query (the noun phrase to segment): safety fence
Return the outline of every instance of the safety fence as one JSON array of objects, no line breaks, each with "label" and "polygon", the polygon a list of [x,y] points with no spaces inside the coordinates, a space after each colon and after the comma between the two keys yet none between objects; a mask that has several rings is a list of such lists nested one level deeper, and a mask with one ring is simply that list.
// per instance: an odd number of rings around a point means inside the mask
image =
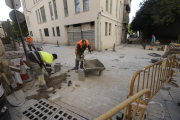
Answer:
[{"label": "safety fence", "polygon": [[180,74],[180,54],[176,54],[176,57],[173,70],[173,76]]},{"label": "safety fence", "polygon": [[[172,81],[172,76],[176,73],[176,75],[179,71],[179,66],[180,68],[179,61],[180,54],[175,55],[175,54],[168,57],[157,62],[146,67],[141,69],[135,73],[131,81],[130,88],[130,92],[128,96],[128,99],[123,102],[106,113],[96,119],[99,120],[106,120],[110,119],[111,120],[112,116],[119,112],[126,107],[124,115],[126,116],[127,111],[128,113],[127,118],[129,120],[131,119],[134,120],[135,116],[138,110],[138,114],[140,112],[138,119],[139,120],[141,120],[142,116],[143,116],[145,111],[148,104],[148,101],[151,100],[159,90],[168,82],[174,84],[175,86],[179,86],[173,82]],[[146,94],[146,95],[143,99],[141,96],[144,94]],[[144,92],[145,90],[149,90],[147,96],[146,92],[148,91]],[[132,110],[132,106],[136,106],[136,108]],[[127,119],[126,118],[124,116],[123,120]],[[134,101],[135,101],[133,104],[131,103]]]},{"label": "safety fence", "polygon": [[[143,119],[141,118],[144,117],[144,113],[147,108],[148,102],[144,102],[144,106],[142,103],[141,105],[139,104],[141,100],[142,96],[144,96],[144,94],[147,98],[150,97],[150,91],[149,89],[145,89],[132,96],[118,105],[107,112],[94,120],[112,120],[112,116],[113,116],[117,113],[125,108],[124,117],[123,115],[123,120],[127,119],[126,118],[126,115],[128,110],[131,105],[137,106],[135,108],[135,109],[132,114],[133,116],[132,115],[132,120],[134,120],[137,113],[139,113],[138,120],[139,120]],[[138,108],[141,108],[139,111]],[[136,103],[137,100],[137,105]]]}]

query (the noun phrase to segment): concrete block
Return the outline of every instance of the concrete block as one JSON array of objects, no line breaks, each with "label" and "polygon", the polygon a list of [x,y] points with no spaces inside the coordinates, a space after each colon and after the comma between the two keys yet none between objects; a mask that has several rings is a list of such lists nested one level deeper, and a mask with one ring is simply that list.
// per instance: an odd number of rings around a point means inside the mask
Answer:
[{"label": "concrete block", "polygon": [[71,74],[71,72],[66,72],[66,75],[70,76]]},{"label": "concrete block", "polygon": [[85,73],[83,69],[79,69],[78,72],[78,78],[80,81],[84,81],[85,79]]},{"label": "concrete block", "polygon": [[55,71],[55,72],[59,72],[61,69],[61,64],[59,63],[55,63],[54,67]]},{"label": "concrete block", "polygon": [[173,100],[168,91],[162,90],[160,90],[161,93],[164,99],[164,100],[173,101]]}]

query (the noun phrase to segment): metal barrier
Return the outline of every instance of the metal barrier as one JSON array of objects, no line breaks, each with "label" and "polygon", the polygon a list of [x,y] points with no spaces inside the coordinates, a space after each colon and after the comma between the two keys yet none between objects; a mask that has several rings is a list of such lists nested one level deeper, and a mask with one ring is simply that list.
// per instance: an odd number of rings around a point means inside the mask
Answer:
[{"label": "metal barrier", "polygon": [[[133,106],[136,106],[135,110],[133,112],[132,120],[134,120],[137,113],[138,112],[140,112],[138,119],[139,120],[141,120],[143,116],[146,109],[147,109],[148,101],[143,103],[144,104],[140,104],[141,98],[144,95],[146,95],[146,98],[149,98],[150,96],[150,91],[149,89],[145,89],[132,96],[126,100],[110,110],[104,114],[95,119],[96,120],[112,120],[112,116],[113,116],[120,111],[125,108],[124,117],[123,115],[123,120],[127,119],[126,118],[126,115],[128,110],[132,104],[132,103],[132,102],[136,102],[137,100],[137,104],[135,103],[133,103],[135,105]],[[141,108],[140,110],[138,109]]]},{"label": "metal barrier", "polygon": [[176,57],[173,70],[173,76],[180,74],[180,54],[176,54]]},{"label": "metal barrier", "polygon": [[[176,60],[176,55],[172,55],[165,59],[163,59],[142,69],[136,72],[133,77],[130,86],[130,92],[128,96],[129,97],[133,96],[134,94],[134,92],[138,92],[146,88],[146,89],[150,89],[150,99],[168,82],[170,82],[175,85],[177,86],[178,85],[173,82],[172,81],[172,77],[174,64]],[[131,105],[128,110],[128,120],[132,119],[131,118],[131,107],[132,109]],[[133,87],[136,86],[138,87]]]},{"label": "metal barrier", "polygon": [[[140,114],[138,118],[138,120],[141,120],[144,113],[147,108],[148,102],[167,82],[171,83],[177,86],[178,86],[176,83],[172,82],[172,76],[179,73],[180,72],[179,67],[180,69],[180,54],[176,54],[178,55],[172,55],[168,57],[146,67],[142,69],[141,69],[135,73],[131,81],[130,88],[130,92],[128,96],[128,99],[123,102],[106,113],[96,119],[97,120],[106,120],[110,119],[111,120],[113,115],[114,115],[120,111],[124,108],[126,108],[125,111],[123,120],[127,119],[126,118],[125,117],[128,110],[128,114],[127,118],[129,120],[131,119],[134,120],[135,116],[136,116],[137,110],[141,113]],[[132,112],[132,107],[135,103],[136,108],[133,111],[133,115]],[[141,96],[143,95],[146,94],[146,99],[142,99]],[[133,104],[132,103],[134,101],[136,102]],[[148,101],[146,101],[147,99],[148,97]],[[176,72],[175,70],[176,68]],[[173,73],[174,70],[174,74]]]}]

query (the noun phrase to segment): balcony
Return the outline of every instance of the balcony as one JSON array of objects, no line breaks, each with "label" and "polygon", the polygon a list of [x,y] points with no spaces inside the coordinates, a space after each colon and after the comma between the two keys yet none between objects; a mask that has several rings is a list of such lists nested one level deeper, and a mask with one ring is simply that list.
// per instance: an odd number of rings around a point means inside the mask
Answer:
[{"label": "balcony", "polygon": [[123,23],[126,24],[130,23],[129,22],[129,15],[125,15],[123,19]]},{"label": "balcony", "polygon": [[125,0],[126,11],[129,12],[130,12],[131,8],[131,0]]}]

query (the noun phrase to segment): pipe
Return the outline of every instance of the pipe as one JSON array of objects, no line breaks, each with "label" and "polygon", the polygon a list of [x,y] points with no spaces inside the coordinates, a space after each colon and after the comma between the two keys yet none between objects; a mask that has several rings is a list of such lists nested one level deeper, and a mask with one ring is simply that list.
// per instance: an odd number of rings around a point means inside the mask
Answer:
[{"label": "pipe", "polygon": [[96,15],[98,15],[97,18],[97,46],[98,50],[100,50],[99,43],[100,42],[99,39],[99,15],[102,13],[100,12]]},{"label": "pipe", "polygon": [[15,13],[16,18],[19,30],[19,31],[21,38],[22,44],[24,49],[25,55],[27,55],[27,51],[26,46],[24,42],[23,34],[22,33],[19,21],[17,14],[16,7],[15,9],[15,4],[14,0],[12,0],[13,6]]}]

